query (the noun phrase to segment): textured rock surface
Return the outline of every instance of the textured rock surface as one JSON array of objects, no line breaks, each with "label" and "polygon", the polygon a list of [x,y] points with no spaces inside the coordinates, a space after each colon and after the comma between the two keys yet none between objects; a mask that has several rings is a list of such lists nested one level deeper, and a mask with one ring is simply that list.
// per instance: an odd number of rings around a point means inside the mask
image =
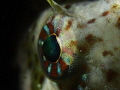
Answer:
[{"label": "textured rock surface", "polygon": [[[74,47],[75,54],[73,63],[76,64],[72,66],[73,70],[75,67],[75,72],[71,71],[70,76],[69,76],[62,80],[54,81],[58,84],[56,84],[45,77],[40,69],[39,60],[38,62],[37,55],[37,43],[39,34],[42,28],[46,21],[52,13],[52,9],[49,9],[43,12],[37,22],[30,28],[21,42],[18,54],[18,62],[20,63],[21,71],[20,79],[21,85],[21,89],[24,90],[36,90],[42,89],[43,90],[59,90],[59,88],[63,90],[119,90],[120,88],[119,83],[120,85],[120,58],[119,60],[120,54],[120,0],[100,0],[100,1],[76,3],[63,5],[66,8],[73,14],[73,17],[69,17],[69,18],[65,16],[64,23],[62,27],[62,32],[61,37],[65,40],[61,41],[64,46],[68,45],[68,47]],[[85,74],[87,78],[83,80],[82,78]],[[71,21],[71,23],[68,22]]]}]

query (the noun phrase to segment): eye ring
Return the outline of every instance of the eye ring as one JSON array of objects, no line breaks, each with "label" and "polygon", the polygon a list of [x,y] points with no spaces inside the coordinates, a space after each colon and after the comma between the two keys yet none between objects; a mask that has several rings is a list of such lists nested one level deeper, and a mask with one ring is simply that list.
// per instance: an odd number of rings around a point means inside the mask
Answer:
[{"label": "eye ring", "polygon": [[[76,47],[77,45],[78,44],[76,40],[76,35],[75,37],[74,32],[75,28],[73,28],[74,23],[74,18],[60,14],[57,14],[53,15],[48,18],[43,26],[43,27],[40,32],[38,39],[38,58],[39,59],[41,68],[46,76],[50,79],[54,81],[57,80],[62,80],[68,78],[72,75],[72,73],[74,74],[75,69],[77,66],[78,65],[77,60],[79,59],[77,54],[75,53],[78,53],[78,48]],[[69,27],[69,30],[66,28]],[[77,56],[74,55],[76,54]],[[75,43],[76,45],[74,45]]]},{"label": "eye ring", "polygon": [[[43,27],[39,35],[38,42],[38,56],[40,63],[40,65],[43,71],[48,78],[54,80],[63,78],[65,76],[69,66],[63,59],[61,56],[63,52],[62,49],[62,44],[60,39],[60,35],[61,27],[57,26],[60,28],[57,28],[55,24],[52,23],[54,23],[53,20],[55,17],[56,16],[53,16],[49,17],[49,19]],[[60,15],[59,18],[61,24],[62,20],[61,17],[63,17],[63,15]],[[58,22],[57,24],[59,25]]]},{"label": "eye ring", "polygon": [[[44,44],[47,44],[45,42],[41,45],[42,46],[38,45],[40,51],[38,52],[40,53],[39,56],[40,58],[41,56],[40,61],[40,62],[42,66],[44,73],[45,71],[46,76],[48,76],[48,78],[53,79],[53,80],[62,78],[64,75],[65,71],[67,71],[68,65],[66,65],[66,64],[62,59],[60,56],[61,56],[61,51],[62,53],[61,46],[62,45],[59,45],[60,48],[60,52],[58,58],[59,59],[57,59],[54,61],[53,61],[47,57],[45,56],[47,56],[43,50],[45,47],[46,49],[46,45],[43,49]],[[59,44],[60,44],[60,43],[59,39],[54,32],[53,34],[52,34],[47,38],[54,36],[55,36],[58,43]],[[52,58],[54,57],[53,55]],[[52,55],[51,53],[50,55]]]}]

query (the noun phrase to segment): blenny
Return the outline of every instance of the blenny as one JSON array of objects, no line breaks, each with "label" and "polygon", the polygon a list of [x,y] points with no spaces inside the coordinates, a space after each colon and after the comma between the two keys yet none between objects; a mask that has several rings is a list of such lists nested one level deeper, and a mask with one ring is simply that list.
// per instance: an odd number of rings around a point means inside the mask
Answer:
[{"label": "blenny", "polygon": [[20,69],[20,86],[21,90],[120,90],[120,0],[105,0],[89,1],[79,2],[73,3],[69,2],[63,5],[58,4],[52,0],[47,0],[52,8],[47,9],[41,14],[36,23],[31,26],[25,34],[19,45],[17,59]]}]

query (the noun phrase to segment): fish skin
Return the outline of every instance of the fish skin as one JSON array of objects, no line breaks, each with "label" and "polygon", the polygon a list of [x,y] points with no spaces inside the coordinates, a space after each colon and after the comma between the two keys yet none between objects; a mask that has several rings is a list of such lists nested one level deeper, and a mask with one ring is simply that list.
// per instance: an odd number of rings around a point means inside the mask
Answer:
[{"label": "fish skin", "polygon": [[[73,22],[66,34],[69,33],[73,32],[74,40],[78,42],[77,45],[78,51],[77,55],[81,57],[77,58],[75,59],[77,59],[75,63],[79,63],[76,65],[77,69],[75,73],[69,73],[73,75],[72,76],[60,81],[55,81],[57,84],[50,80],[45,76],[44,75],[44,79],[41,83],[39,79],[43,78],[44,72],[43,74],[44,71],[40,69],[40,66],[39,61],[37,55],[37,43],[40,31],[42,28],[45,22],[53,12],[51,8],[46,10],[41,14],[36,23],[31,26],[25,34],[19,45],[18,51],[18,55],[17,60],[19,64],[21,71],[20,78],[21,90],[74,90],[79,90],[78,88],[79,84],[81,81],[81,73],[78,68],[80,65],[80,70],[82,70],[81,65],[82,67],[81,62],[87,66],[87,69],[85,69],[84,73],[88,76],[84,88],[81,89],[86,90],[119,90],[120,88],[119,83],[120,85],[120,58],[119,60],[120,54],[120,0],[99,0],[101,1],[88,2],[72,3],[69,9],[68,10],[74,14],[74,17],[70,17],[74,19],[74,24]],[[67,24],[66,19],[65,24],[62,28],[65,28]],[[68,38],[63,33],[64,38]]]}]

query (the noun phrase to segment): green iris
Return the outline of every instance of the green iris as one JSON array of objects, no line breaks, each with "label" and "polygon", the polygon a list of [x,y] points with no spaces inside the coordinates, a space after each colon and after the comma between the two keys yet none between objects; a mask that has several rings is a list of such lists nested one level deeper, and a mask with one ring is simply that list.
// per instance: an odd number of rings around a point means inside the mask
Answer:
[{"label": "green iris", "polygon": [[52,62],[56,62],[58,59],[60,55],[60,48],[59,43],[58,43],[55,35],[51,35],[51,36],[47,38],[44,42],[42,49],[43,49],[43,54],[45,55],[46,59]]}]

